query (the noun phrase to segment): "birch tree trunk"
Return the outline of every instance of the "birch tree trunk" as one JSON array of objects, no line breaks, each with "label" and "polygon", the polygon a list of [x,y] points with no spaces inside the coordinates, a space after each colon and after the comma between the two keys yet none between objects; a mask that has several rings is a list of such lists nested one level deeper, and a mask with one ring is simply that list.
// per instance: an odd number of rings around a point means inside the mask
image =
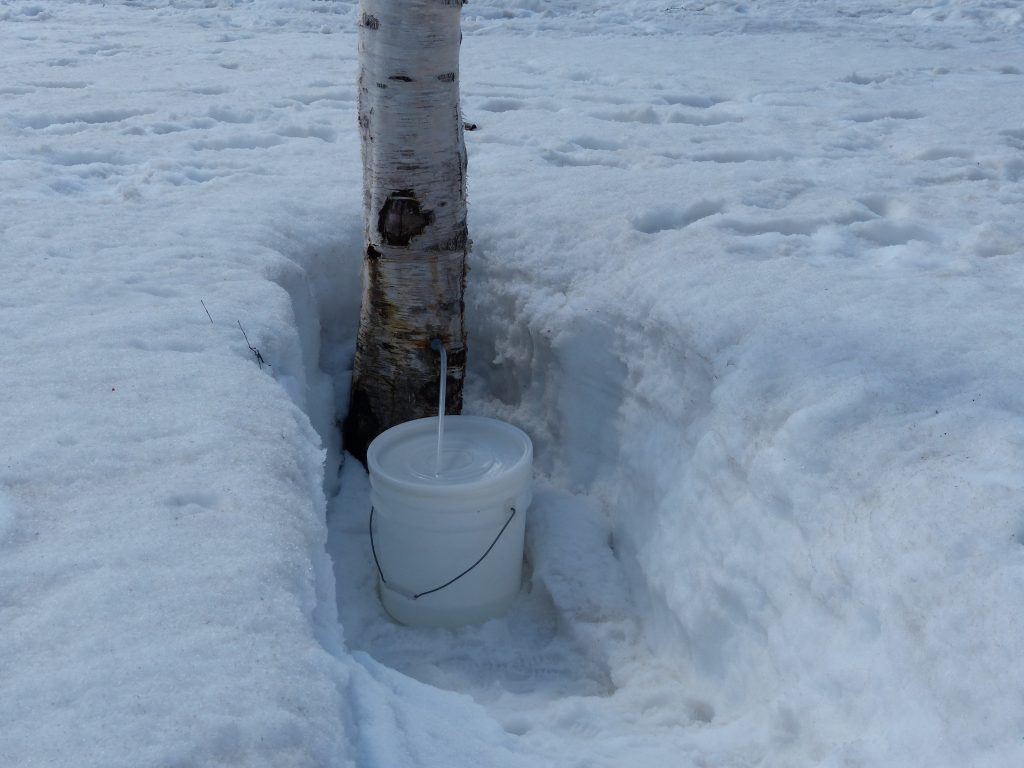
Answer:
[{"label": "birch tree trunk", "polygon": [[465,362],[464,293],[468,247],[465,190],[466,157],[458,86],[461,0],[362,0],[360,10],[359,123],[362,141],[365,244],[362,301],[349,411],[344,430],[345,449],[365,462],[366,447],[384,429],[406,420],[436,414],[439,391],[439,355],[431,349],[431,339],[440,338],[448,350],[447,412],[460,412]]}]

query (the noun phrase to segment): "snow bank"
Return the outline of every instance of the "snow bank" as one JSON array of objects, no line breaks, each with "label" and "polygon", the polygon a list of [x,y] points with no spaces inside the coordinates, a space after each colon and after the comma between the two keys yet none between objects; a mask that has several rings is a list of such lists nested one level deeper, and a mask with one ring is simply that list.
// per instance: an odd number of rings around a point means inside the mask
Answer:
[{"label": "snow bank", "polygon": [[[631,578],[646,643],[683,681],[695,722],[710,723],[681,740],[702,752],[728,742],[740,763],[1006,765],[1019,761],[1019,611],[1024,559],[1020,544],[1022,337],[1012,324],[1022,242],[1011,224],[1020,201],[1013,116],[974,93],[976,67],[988,68],[991,88],[1013,88],[1000,52],[952,65],[942,90],[966,101],[956,107],[926,89],[929,39],[864,52],[807,36],[745,51],[746,43],[688,39],[683,62],[674,43],[618,41],[613,59],[601,59],[602,42],[561,43],[557,54],[531,45],[520,68],[565,79],[557,110],[523,89],[513,118],[477,101],[483,126],[474,163],[476,353],[476,408],[502,413],[534,434],[540,467],[608,512],[612,551]],[[578,594],[598,588],[601,565],[580,563]],[[487,55],[488,79],[512,84],[511,66]],[[610,106],[590,101],[613,84],[620,99]],[[616,612],[597,609],[597,622],[615,622]],[[561,63],[590,61],[586,74]],[[801,61],[820,63],[800,74]]]},{"label": "snow bank", "polygon": [[[304,115],[268,111],[266,73],[252,74],[188,20],[153,28],[144,10],[67,4],[44,20],[16,23],[4,56],[2,165],[4,170],[0,224],[5,279],[0,294],[0,359],[4,360],[0,422],[0,690],[0,760],[6,765],[346,765],[351,759],[344,723],[349,711],[329,561],[324,553],[323,447],[310,419],[328,435],[334,406],[317,373],[319,331],[307,273],[295,261],[316,264],[315,251],[338,258],[330,243],[290,237],[286,224],[303,229],[343,206],[337,197],[285,211],[306,189],[312,146],[326,143],[312,113],[330,112],[330,101]],[[302,88],[281,72],[283,89]],[[260,366],[242,330],[267,363]],[[353,183],[349,207],[357,206],[358,185]]]}]

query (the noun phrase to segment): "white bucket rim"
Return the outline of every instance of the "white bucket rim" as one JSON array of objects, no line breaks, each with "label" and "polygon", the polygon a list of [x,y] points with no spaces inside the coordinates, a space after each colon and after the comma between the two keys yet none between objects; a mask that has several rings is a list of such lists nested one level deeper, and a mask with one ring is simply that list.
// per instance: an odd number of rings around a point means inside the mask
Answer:
[{"label": "white bucket rim", "polygon": [[432,499],[445,499],[451,496],[453,488],[457,488],[460,494],[490,496],[500,489],[503,493],[510,485],[515,488],[523,482],[523,473],[528,477],[532,474],[533,447],[531,438],[522,430],[507,422],[488,417],[468,415],[445,415],[446,427],[454,422],[471,423],[495,430],[501,431],[517,440],[522,446],[522,453],[515,462],[498,474],[469,482],[460,482],[453,484],[442,484],[424,481],[418,482],[395,476],[384,469],[380,462],[380,455],[395,443],[421,432],[437,432],[437,416],[427,417],[404,422],[388,429],[372,441],[367,450],[367,464],[372,486],[379,491],[390,491]]}]

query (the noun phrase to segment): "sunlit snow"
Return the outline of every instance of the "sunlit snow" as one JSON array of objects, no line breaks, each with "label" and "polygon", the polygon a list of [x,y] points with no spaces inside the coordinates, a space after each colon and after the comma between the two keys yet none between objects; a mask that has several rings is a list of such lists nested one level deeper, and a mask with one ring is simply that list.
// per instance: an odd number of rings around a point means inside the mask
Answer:
[{"label": "sunlit snow", "polygon": [[364,768],[903,766],[1002,768],[1024,764],[1024,265],[1024,9],[1013,1],[474,0],[463,9],[462,96],[470,158],[469,376],[465,411],[508,420],[533,437],[537,468],[523,590],[506,618],[456,630],[401,628],[376,601],[366,473],[340,450],[335,422],[344,415],[359,297],[361,180],[356,110],[356,3],[309,0],[0,1],[0,765],[7,766],[357,766]]}]

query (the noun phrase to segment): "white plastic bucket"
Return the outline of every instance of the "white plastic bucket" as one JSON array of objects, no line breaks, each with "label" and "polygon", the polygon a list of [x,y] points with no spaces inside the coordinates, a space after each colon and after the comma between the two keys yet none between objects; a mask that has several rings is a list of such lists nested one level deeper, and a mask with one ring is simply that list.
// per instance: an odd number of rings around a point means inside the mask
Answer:
[{"label": "white plastic bucket", "polygon": [[520,589],[526,513],[532,497],[532,441],[523,431],[502,421],[477,416],[446,416],[444,422],[444,450],[437,474],[437,417],[425,418],[400,424],[379,435],[369,446],[367,457],[371,486],[371,543],[378,572],[379,591],[383,606],[392,617],[406,625],[451,626],[481,622],[504,614]]}]

